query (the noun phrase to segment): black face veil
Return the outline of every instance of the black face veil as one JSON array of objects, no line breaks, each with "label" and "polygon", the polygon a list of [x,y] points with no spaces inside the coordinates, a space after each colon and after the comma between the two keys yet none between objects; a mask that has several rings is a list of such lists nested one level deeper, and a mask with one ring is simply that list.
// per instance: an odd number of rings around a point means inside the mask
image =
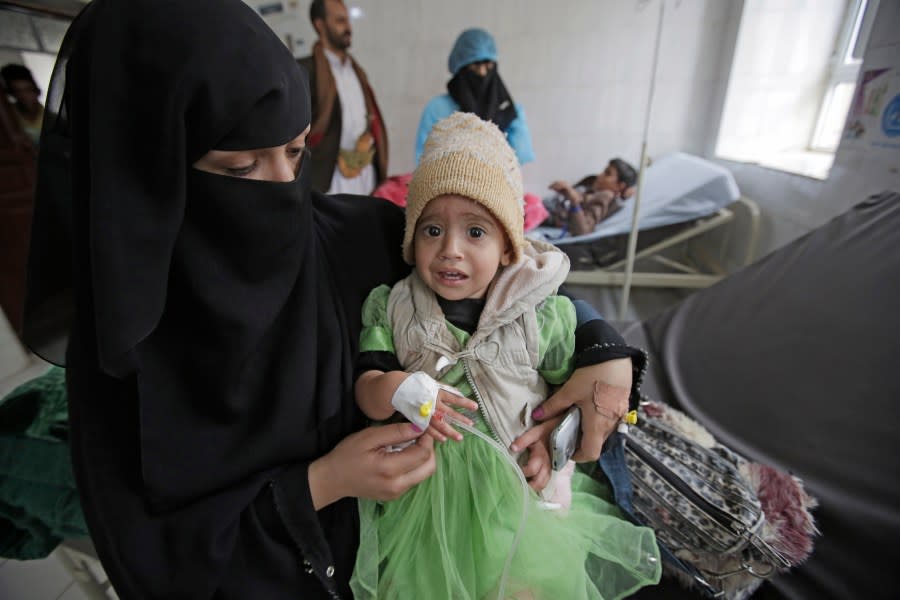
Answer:
[{"label": "black face veil", "polygon": [[[35,230],[37,237],[30,260],[27,339],[37,352],[56,362],[63,361],[57,338],[68,330],[67,323],[57,323],[64,310],[71,252],[73,218],[71,207],[85,200],[92,271],[98,348],[103,368],[112,372],[126,372],[132,359],[128,355],[156,324],[164,306],[167,273],[184,210],[186,168],[212,147],[225,150],[267,147],[286,143],[309,123],[308,87],[289,54],[247,7],[231,2],[105,2],[93,2],[73,24],[60,52],[48,98],[50,118],[42,134],[49,144],[41,154]],[[50,237],[41,234],[58,226],[68,235]]]},{"label": "black face veil", "polygon": [[466,67],[462,67],[447,84],[448,92],[463,112],[472,112],[484,120],[494,122],[504,133],[517,116],[515,104],[505,86],[496,68],[492,68],[483,76]]},{"label": "black face veil", "polygon": [[46,353],[62,347],[59,334],[73,331],[67,361],[119,378],[137,377],[143,482],[152,505],[163,509],[239,481],[265,467],[319,454],[337,441],[324,422],[339,412],[351,379],[351,342],[309,194],[306,169],[290,183],[252,181],[200,172],[190,166],[210,149],[234,150],[270,147],[288,143],[311,122],[307,78],[285,47],[247,5],[235,0],[94,0],[72,26],[63,47],[51,95],[60,117],[45,130],[31,257],[25,334],[37,352]]}]

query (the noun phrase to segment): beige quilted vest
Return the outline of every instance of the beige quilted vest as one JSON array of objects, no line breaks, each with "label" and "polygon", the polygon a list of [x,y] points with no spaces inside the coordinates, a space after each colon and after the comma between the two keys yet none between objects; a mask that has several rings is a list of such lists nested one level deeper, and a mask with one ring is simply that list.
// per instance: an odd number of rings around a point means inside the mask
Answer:
[{"label": "beige quilted vest", "polygon": [[439,380],[449,366],[437,371],[438,360],[445,356],[451,365],[460,360],[464,361],[467,377],[475,392],[481,410],[499,441],[505,447],[534,424],[530,412],[548,397],[548,386],[537,371],[539,338],[535,307],[556,291],[566,278],[569,268],[569,258],[554,246],[542,242],[528,241],[518,262],[500,270],[489,290],[477,330],[462,348],[450,332],[435,295],[414,272],[392,288],[387,307],[388,319],[393,332],[396,355],[407,372],[422,371]]}]

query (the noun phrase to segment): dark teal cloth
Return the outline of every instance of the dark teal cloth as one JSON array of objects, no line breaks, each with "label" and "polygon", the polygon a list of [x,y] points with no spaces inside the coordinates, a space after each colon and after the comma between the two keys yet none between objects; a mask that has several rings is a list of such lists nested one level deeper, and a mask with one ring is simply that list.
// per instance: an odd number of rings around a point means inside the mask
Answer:
[{"label": "dark teal cloth", "polygon": [[64,539],[88,536],[74,480],[67,441],[68,421],[64,370],[54,366],[45,374],[19,386],[0,401],[0,556],[20,560],[44,558]]}]

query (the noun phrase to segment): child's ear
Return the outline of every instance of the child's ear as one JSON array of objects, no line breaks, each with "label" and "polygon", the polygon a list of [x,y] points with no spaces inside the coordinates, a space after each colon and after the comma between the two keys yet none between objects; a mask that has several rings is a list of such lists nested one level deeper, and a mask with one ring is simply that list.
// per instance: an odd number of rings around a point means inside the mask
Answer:
[{"label": "child's ear", "polygon": [[511,244],[507,242],[504,252],[501,257],[500,262],[501,266],[507,266],[511,264],[513,255]]}]

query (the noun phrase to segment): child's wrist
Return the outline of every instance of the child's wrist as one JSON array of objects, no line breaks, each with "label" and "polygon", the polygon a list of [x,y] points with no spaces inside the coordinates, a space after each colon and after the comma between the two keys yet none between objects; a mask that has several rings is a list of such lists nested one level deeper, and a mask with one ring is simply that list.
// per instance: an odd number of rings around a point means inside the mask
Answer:
[{"label": "child's wrist", "polygon": [[582,212],[582,207],[581,205],[576,203],[572,203],[572,204],[569,208],[569,213],[573,213],[571,214]]}]

